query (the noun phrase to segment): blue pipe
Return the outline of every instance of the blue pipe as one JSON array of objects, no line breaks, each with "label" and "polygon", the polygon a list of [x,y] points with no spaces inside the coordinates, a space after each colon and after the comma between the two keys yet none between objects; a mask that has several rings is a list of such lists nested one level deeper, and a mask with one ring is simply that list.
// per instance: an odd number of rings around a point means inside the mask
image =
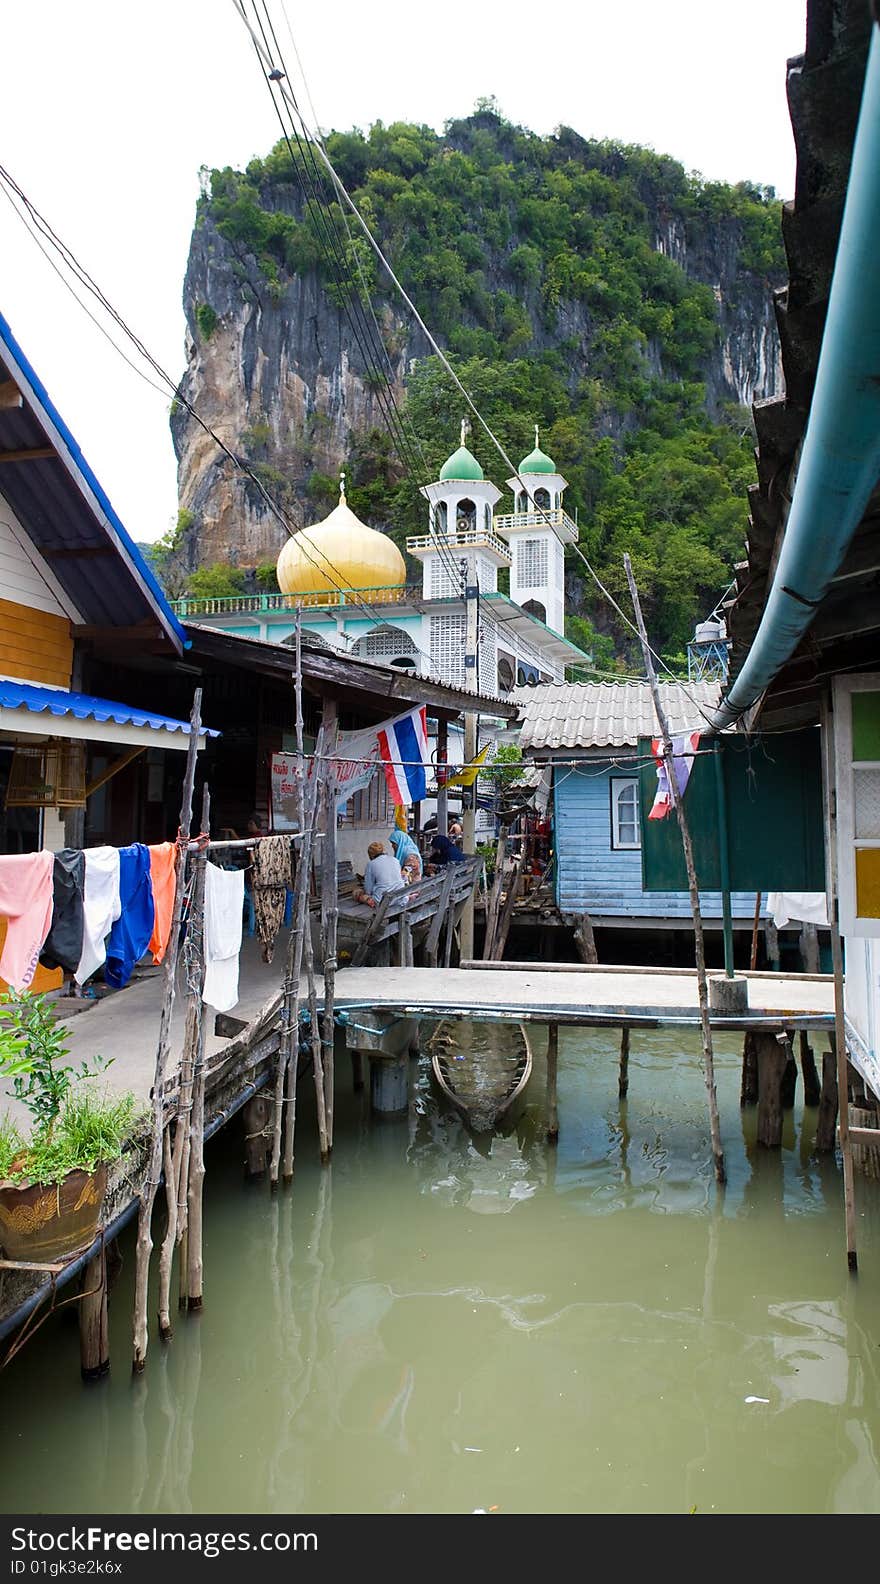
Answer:
[{"label": "blue pipe", "polygon": [[880,243],[880,29],[874,25],[859,117],[813,398],[782,547],[762,617],[743,666],[712,718],[711,728],[717,732],[734,723],[760,697],[791,656],[813,618],[853,538],[880,473],[880,292],[876,286]]}]

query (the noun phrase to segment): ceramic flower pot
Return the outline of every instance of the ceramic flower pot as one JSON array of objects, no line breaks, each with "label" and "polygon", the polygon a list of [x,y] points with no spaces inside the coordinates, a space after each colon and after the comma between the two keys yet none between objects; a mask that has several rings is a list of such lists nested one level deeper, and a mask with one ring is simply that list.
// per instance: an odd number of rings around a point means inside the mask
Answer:
[{"label": "ceramic flower pot", "polygon": [[97,1233],[107,1180],[107,1168],[102,1163],[92,1173],[75,1168],[59,1182],[47,1185],[0,1183],[0,1244],[7,1259],[33,1263],[49,1263],[70,1258],[90,1245]]}]

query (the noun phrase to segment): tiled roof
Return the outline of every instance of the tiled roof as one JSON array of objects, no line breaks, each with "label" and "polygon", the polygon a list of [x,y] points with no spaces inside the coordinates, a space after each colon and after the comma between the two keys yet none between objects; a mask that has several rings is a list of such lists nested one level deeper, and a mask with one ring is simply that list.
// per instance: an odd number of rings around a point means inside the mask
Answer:
[{"label": "tiled roof", "polygon": [[[523,752],[569,748],[589,749],[635,745],[640,737],[654,737],[658,729],[648,682],[550,684],[516,689],[510,696],[520,709],[522,724],[519,741]],[[721,690],[719,683],[688,683],[660,682],[661,699],[673,736],[702,726],[720,698]]]}]

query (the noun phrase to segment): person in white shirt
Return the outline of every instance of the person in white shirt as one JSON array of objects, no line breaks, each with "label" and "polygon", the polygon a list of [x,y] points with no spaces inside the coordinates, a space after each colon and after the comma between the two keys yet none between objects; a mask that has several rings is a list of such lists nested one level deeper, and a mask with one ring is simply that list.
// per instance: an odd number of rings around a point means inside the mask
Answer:
[{"label": "person in white shirt", "polygon": [[353,892],[354,900],[365,903],[374,909],[388,891],[400,888],[404,884],[401,866],[398,860],[388,852],[385,842],[375,841],[368,846],[368,862],[365,869],[363,889]]}]

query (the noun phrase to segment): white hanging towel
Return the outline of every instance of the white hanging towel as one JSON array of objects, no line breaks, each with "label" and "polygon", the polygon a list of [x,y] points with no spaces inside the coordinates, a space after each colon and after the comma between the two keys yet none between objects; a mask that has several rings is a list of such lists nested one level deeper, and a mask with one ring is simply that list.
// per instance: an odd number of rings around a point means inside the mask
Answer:
[{"label": "white hanging towel", "polygon": [[767,909],[777,929],[782,929],[791,921],[812,923],[821,927],[827,927],[828,923],[826,897],[825,893],[768,893]]},{"label": "white hanging towel", "polygon": [[111,845],[85,849],[83,904],[84,915],[82,955],[74,977],[80,986],[104,963],[106,956],[106,940],[114,923],[120,916],[120,863],[119,850]]},{"label": "white hanging towel", "polygon": [[241,947],[244,894],[244,870],[224,870],[209,862],[205,874],[204,945],[206,969],[202,1000],[218,1011],[228,1011],[238,1003],[239,957]]}]

